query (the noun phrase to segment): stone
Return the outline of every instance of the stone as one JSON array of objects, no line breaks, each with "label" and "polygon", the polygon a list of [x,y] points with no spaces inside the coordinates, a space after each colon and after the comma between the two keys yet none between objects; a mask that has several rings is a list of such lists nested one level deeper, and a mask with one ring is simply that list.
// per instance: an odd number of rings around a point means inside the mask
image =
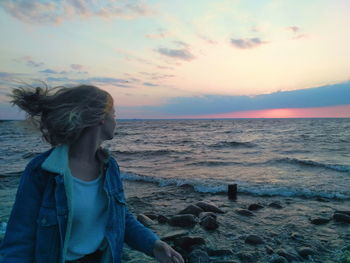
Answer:
[{"label": "stone", "polygon": [[345,223],[350,223],[350,216],[344,213],[342,213],[336,212],[338,213],[334,213],[333,217],[334,221]]},{"label": "stone", "polygon": [[295,240],[299,240],[304,239],[304,237],[298,233],[296,232],[292,232],[290,235],[291,238]]},{"label": "stone", "polygon": [[163,215],[158,215],[158,219],[157,217],[159,223],[162,224],[167,223],[169,219],[165,216]]},{"label": "stone", "polygon": [[302,259],[298,257],[298,256],[291,253],[289,253],[284,249],[279,249],[275,251],[275,253],[285,258],[290,262],[295,261],[299,261]]},{"label": "stone", "polygon": [[193,227],[197,222],[197,221],[194,215],[190,214],[184,214],[180,215],[176,215],[170,218],[168,222],[169,224],[173,226],[188,227]]},{"label": "stone", "polygon": [[267,206],[278,209],[282,209],[283,208],[280,202],[279,201],[275,201],[271,203]]},{"label": "stone", "polygon": [[270,255],[274,253],[274,251],[270,246],[266,245],[265,249],[268,255],[269,254]]},{"label": "stone", "polygon": [[276,255],[272,257],[270,261],[270,263],[289,263],[289,261],[285,258],[281,256],[277,255]]},{"label": "stone", "polygon": [[251,204],[250,206],[249,204],[248,210],[253,211],[258,210],[263,208],[265,207],[260,204]]},{"label": "stone", "polygon": [[213,217],[215,220],[217,217],[217,215],[215,213],[211,212],[203,212],[199,214],[199,218],[201,219],[208,216]]},{"label": "stone", "polygon": [[317,197],[316,200],[320,202],[329,202],[329,200],[323,197]]},{"label": "stone", "polygon": [[193,246],[198,245],[203,245],[205,244],[205,240],[204,239],[200,237],[196,237],[184,236],[185,237],[180,237],[176,239],[175,238],[174,245],[178,247],[179,247],[184,250],[189,252],[190,251],[191,251]]},{"label": "stone", "polygon": [[236,254],[238,255],[237,256],[241,261],[249,263],[257,262],[257,260],[256,260],[254,255],[252,253],[246,252],[240,252]]},{"label": "stone", "polygon": [[265,243],[263,239],[259,236],[255,235],[248,235],[245,239],[245,243],[253,245],[256,245]]},{"label": "stone", "polygon": [[172,231],[168,233],[164,236],[160,239],[162,240],[165,241],[174,241],[176,238],[188,235],[190,233],[186,230],[174,230],[176,231]]},{"label": "stone", "polygon": [[144,214],[140,214],[137,216],[137,220],[144,225],[144,226],[149,227],[155,224],[155,222],[151,219],[145,215]]},{"label": "stone", "polygon": [[233,253],[231,249],[214,249],[208,248],[207,251],[208,255],[211,256],[229,256],[233,255]]},{"label": "stone", "polygon": [[315,252],[312,248],[308,247],[300,247],[302,248],[298,249],[298,254],[303,257],[304,257],[304,258],[309,256],[310,255],[316,254],[315,253]]},{"label": "stone", "polygon": [[152,220],[154,220],[158,218],[159,217],[155,214],[151,213],[147,213],[143,214],[145,215]]},{"label": "stone", "polygon": [[350,211],[341,210],[337,210],[333,213],[344,214],[350,216]]},{"label": "stone", "polygon": [[241,215],[246,216],[254,216],[254,214],[250,211],[246,209],[236,209],[235,212]]},{"label": "stone", "polygon": [[199,201],[201,202],[197,202],[196,205],[197,206],[201,208],[206,212],[223,213],[225,212],[219,208],[215,205],[211,203],[203,202],[205,201]]},{"label": "stone", "polygon": [[213,230],[219,227],[218,223],[217,223],[216,219],[210,216],[208,216],[203,218],[202,218],[200,222],[200,225],[207,230]]},{"label": "stone", "polygon": [[319,225],[328,223],[330,220],[329,218],[324,218],[320,217],[318,218],[310,219],[310,221],[312,224]]},{"label": "stone", "polygon": [[210,259],[206,251],[198,249],[194,249],[189,255],[189,263],[209,263],[210,261]]},{"label": "stone", "polygon": [[203,213],[203,209],[199,207],[196,205],[190,205],[188,206],[184,209],[179,212],[179,214],[192,214],[196,216],[198,216],[202,211]]}]

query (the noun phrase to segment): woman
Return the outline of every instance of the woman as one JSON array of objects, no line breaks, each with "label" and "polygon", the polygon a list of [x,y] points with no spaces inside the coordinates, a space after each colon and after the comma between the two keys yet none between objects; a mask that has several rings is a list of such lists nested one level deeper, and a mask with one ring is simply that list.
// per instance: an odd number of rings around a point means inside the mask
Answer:
[{"label": "woman", "polygon": [[[181,255],[160,239],[157,235],[137,221],[127,208],[118,164],[108,151],[100,146],[102,142],[113,138],[116,124],[113,100],[110,94],[94,86],[83,85],[72,88],[58,87],[51,90],[47,88],[15,88],[11,94],[12,102],[26,112],[29,119],[38,125],[45,139],[53,147],[30,161],[21,177],[14,204],[11,212],[3,242],[0,248],[0,263],[57,263],[71,262],[108,263],[120,262],[123,244],[125,242],[130,246],[162,262],[184,262]],[[51,94],[56,89],[55,93]]]}]

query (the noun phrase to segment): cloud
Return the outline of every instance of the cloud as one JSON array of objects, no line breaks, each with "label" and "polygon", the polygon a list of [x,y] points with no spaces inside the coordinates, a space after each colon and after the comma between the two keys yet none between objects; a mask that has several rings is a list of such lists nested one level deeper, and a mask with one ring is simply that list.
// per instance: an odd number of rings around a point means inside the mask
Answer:
[{"label": "cloud", "polygon": [[248,49],[255,48],[263,44],[268,43],[264,41],[263,41],[259,38],[247,38],[245,39],[231,39],[230,42],[232,45],[238,48],[243,49]]},{"label": "cloud", "polygon": [[15,59],[14,60],[15,62],[24,63],[28,66],[31,67],[40,67],[46,65],[42,62],[40,62],[34,61],[32,57],[30,56],[25,56]]},{"label": "cloud", "polygon": [[156,39],[165,38],[170,36],[170,34],[166,29],[162,28],[158,28],[157,31],[157,33],[150,34],[146,34],[145,37],[151,39]]},{"label": "cloud", "polygon": [[206,95],[198,97],[179,97],[170,99],[166,104],[158,106],[150,106],[139,109],[158,113],[174,115],[190,115],[213,114],[242,111],[284,108],[303,108],[320,107],[341,105],[350,104],[350,82],[313,88],[291,91],[284,91],[268,94],[258,95],[253,97],[249,96],[233,96],[211,95]]},{"label": "cloud", "polygon": [[76,73],[82,74],[86,74],[89,72],[83,71],[67,71],[65,70],[59,71],[51,69],[47,69],[39,71],[39,73],[52,74],[63,74],[61,75]]},{"label": "cloud", "polygon": [[65,86],[84,84],[102,85],[106,84],[111,85],[117,87],[130,88],[130,81],[126,79],[115,78],[109,77],[94,77],[82,79],[75,79],[67,77],[63,76],[65,77],[47,77],[46,80],[49,83],[54,83],[54,85],[61,85]]},{"label": "cloud", "polygon": [[155,87],[159,85],[157,84],[150,83],[148,82],[144,82],[143,85],[146,86]]},{"label": "cloud", "polygon": [[84,68],[84,66],[79,64],[71,64],[71,68],[74,70],[78,71],[82,71]]},{"label": "cloud", "polygon": [[303,38],[307,38],[310,37],[306,34],[301,34],[297,35],[291,38],[294,40],[303,39]]},{"label": "cloud", "polygon": [[300,31],[300,28],[296,26],[289,26],[291,27],[287,27],[286,29],[293,32],[294,33],[296,33]]},{"label": "cloud", "polygon": [[158,65],[157,68],[160,69],[173,70],[174,68],[173,67],[165,66]]},{"label": "cloud", "polygon": [[201,34],[198,34],[197,32],[197,37],[205,41],[210,44],[217,44],[217,41],[215,41],[208,37]]},{"label": "cloud", "polygon": [[79,0],[63,1],[65,0],[50,1],[38,0],[40,1],[17,0],[1,0],[0,6],[7,12],[14,17],[26,23],[41,24],[57,24],[67,20],[79,18],[101,17],[106,18],[112,18],[131,19],[154,14],[154,11],[147,5],[144,2],[135,0],[115,1],[103,0],[99,1],[89,0]]},{"label": "cloud", "polygon": [[182,41],[173,41],[174,43],[180,46],[182,46],[188,48],[189,46],[190,45]]},{"label": "cloud", "polygon": [[163,74],[157,73],[143,72],[139,72],[139,74],[145,75],[149,77],[153,80],[166,79],[166,78],[175,77],[175,75],[171,74]]},{"label": "cloud", "polygon": [[54,74],[58,74],[60,73],[56,71],[51,69],[47,69],[39,71],[41,73]]},{"label": "cloud", "polygon": [[155,51],[162,55],[174,58],[181,59],[186,61],[190,61],[196,58],[195,57],[193,54],[192,54],[186,49],[173,49],[163,48],[159,48],[156,50]]}]

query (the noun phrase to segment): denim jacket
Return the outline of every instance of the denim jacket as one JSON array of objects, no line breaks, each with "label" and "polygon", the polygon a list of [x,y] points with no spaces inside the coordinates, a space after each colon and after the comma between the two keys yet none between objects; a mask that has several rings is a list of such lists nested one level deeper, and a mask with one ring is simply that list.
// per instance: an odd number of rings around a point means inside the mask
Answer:
[{"label": "denim jacket", "polygon": [[[68,154],[69,146],[64,144],[53,148],[37,156],[28,163],[21,177],[14,203],[7,226],[3,242],[0,247],[0,263],[65,263],[67,247],[71,231],[73,213],[72,208],[72,200],[74,196],[72,192],[72,180],[68,163]],[[154,242],[160,238],[153,232],[141,224],[127,208],[119,167],[115,159],[109,154],[108,150],[100,148],[98,155],[105,165],[103,171],[105,178],[103,187],[108,197],[108,218],[103,245],[99,249],[104,251],[101,263],[120,263],[124,241],[131,247],[153,257]]]}]

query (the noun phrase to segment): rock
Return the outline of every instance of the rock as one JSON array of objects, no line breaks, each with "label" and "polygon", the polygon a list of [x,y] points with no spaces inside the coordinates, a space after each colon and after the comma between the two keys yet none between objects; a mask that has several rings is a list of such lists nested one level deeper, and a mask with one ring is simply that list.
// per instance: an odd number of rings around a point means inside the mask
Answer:
[{"label": "rock", "polygon": [[283,208],[280,202],[279,201],[275,201],[271,203],[267,206],[278,209],[282,209]]},{"label": "rock", "polygon": [[233,254],[232,250],[228,249],[212,249],[208,248],[207,251],[208,255],[211,256],[229,256],[233,255]]},{"label": "rock", "polygon": [[196,205],[190,205],[188,206],[184,209],[179,212],[179,214],[192,214],[196,216],[198,216],[202,211],[203,213],[203,209],[199,207]]},{"label": "rock", "polygon": [[210,259],[206,251],[198,249],[194,249],[189,255],[189,263],[209,263],[210,261]]},{"label": "rock", "polygon": [[312,224],[319,225],[328,223],[330,220],[329,218],[323,218],[319,217],[319,218],[310,219],[310,221]]},{"label": "rock", "polygon": [[169,219],[167,217],[163,215],[158,215],[158,222],[162,224],[167,223]]},{"label": "rock", "polygon": [[241,215],[246,216],[253,216],[254,214],[250,211],[246,209],[236,209],[235,212]]},{"label": "rock", "polygon": [[210,216],[208,216],[203,218],[202,218],[200,222],[200,225],[207,230],[213,230],[219,227],[218,223],[217,223],[216,219]]},{"label": "rock", "polygon": [[304,239],[304,237],[298,233],[296,232],[292,232],[290,236],[292,239],[299,240]]},{"label": "rock", "polygon": [[270,261],[270,263],[288,263],[288,260],[285,258],[281,256],[277,255],[276,255],[272,257]]},{"label": "rock", "polygon": [[201,219],[208,216],[213,217],[215,220],[217,217],[217,215],[215,213],[211,212],[203,212],[199,214],[199,218]]},{"label": "rock", "polygon": [[274,253],[274,251],[271,247],[267,245],[265,248],[268,255],[269,254],[270,255]]},{"label": "rock", "polygon": [[159,217],[155,214],[151,213],[147,213],[143,214],[145,215],[152,220],[154,220],[158,218]]},{"label": "rock", "polygon": [[320,202],[329,202],[329,200],[325,198],[321,197],[317,197],[316,200]]},{"label": "rock", "polygon": [[223,213],[225,212],[213,204],[212,203],[208,203],[203,201],[199,201],[201,202],[196,203],[196,207],[197,206],[201,208],[206,212]]},{"label": "rock", "polygon": [[238,254],[237,252],[237,256],[241,261],[246,262],[250,262],[248,263],[253,262],[251,263],[256,262],[257,262],[256,258],[255,257],[252,253],[246,252],[239,252]]},{"label": "rock", "polygon": [[248,210],[252,211],[257,210],[264,208],[265,207],[259,204],[251,204],[250,206],[249,204]]},{"label": "rock", "polygon": [[334,213],[340,214],[344,214],[350,216],[350,211],[338,210],[337,209]]},{"label": "rock", "polygon": [[137,220],[144,225],[144,226],[149,227],[155,224],[155,222],[151,219],[145,215],[144,214],[140,214],[137,216]]},{"label": "rock", "polygon": [[316,254],[314,253],[316,252],[312,249],[308,247],[302,247],[298,250],[298,254],[303,257],[304,257],[304,258],[309,256],[310,255]]},{"label": "rock", "polygon": [[197,222],[197,221],[194,215],[190,214],[183,214],[181,215],[176,215],[170,218],[168,222],[170,225],[175,226],[186,227],[190,227],[194,226]]},{"label": "rock", "polygon": [[302,260],[296,255],[291,254],[293,253],[289,253],[285,250],[283,249],[279,249],[275,251],[275,253],[285,258],[290,262],[294,261],[298,261]]},{"label": "rock", "polygon": [[350,216],[346,214],[342,213],[334,213],[333,218],[335,221],[345,223],[350,223]]},{"label": "rock", "polygon": [[213,263],[237,263],[237,261],[231,260],[220,260],[216,261],[213,261]]},{"label": "rock", "polygon": [[201,245],[205,244],[205,240],[204,239],[200,237],[196,237],[184,236],[185,237],[180,237],[176,239],[175,238],[174,245],[178,247],[179,247],[184,250],[189,252],[189,251],[193,250],[191,248],[196,245]]},{"label": "rock", "polygon": [[188,235],[189,233],[188,231],[184,230],[174,230],[176,231],[172,231],[168,233],[164,236],[161,239],[161,240],[166,241],[172,241],[176,239],[177,238]]},{"label": "rock", "polygon": [[265,243],[263,239],[259,236],[255,235],[248,235],[245,240],[245,243],[253,245],[256,245]]}]

